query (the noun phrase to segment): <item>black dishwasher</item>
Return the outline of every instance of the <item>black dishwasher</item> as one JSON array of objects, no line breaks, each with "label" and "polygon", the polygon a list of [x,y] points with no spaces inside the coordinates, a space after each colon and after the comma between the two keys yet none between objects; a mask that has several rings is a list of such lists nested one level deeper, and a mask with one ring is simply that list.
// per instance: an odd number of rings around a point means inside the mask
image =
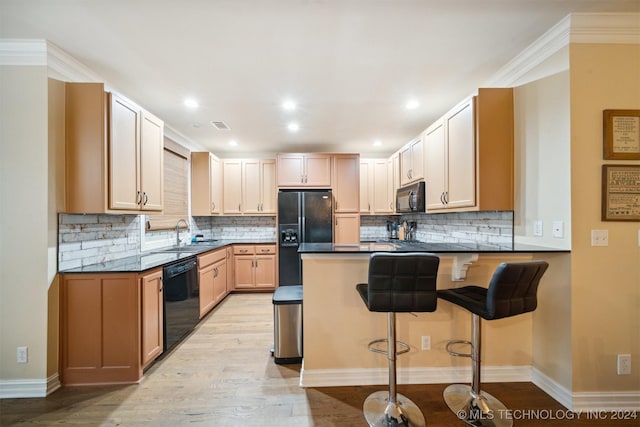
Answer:
[{"label": "black dishwasher", "polygon": [[170,349],[195,327],[199,321],[199,293],[197,273],[197,262],[194,256],[163,267],[164,316],[164,351]]}]

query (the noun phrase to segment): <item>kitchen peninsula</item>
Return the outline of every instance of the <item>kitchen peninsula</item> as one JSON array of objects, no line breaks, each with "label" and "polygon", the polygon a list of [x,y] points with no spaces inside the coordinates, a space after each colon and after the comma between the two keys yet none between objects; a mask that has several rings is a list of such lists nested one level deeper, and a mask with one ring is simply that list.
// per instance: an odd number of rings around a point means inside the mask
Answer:
[{"label": "kitchen peninsula", "polygon": [[[442,289],[471,284],[486,286],[497,265],[502,262],[543,259],[550,263],[550,268],[541,283],[539,294],[539,306],[545,303],[545,295],[552,295],[551,285],[563,271],[569,251],[518,244],[501,248],[482,244],[397,242],[385,241],[347,245],[325,244],[302,244],[299,249],[302,258],[304,295],[303,312],[304,338],[304,362],[299,383],[305,387],[386,384],[388,375],[386,358],[367,350],[368,341],[386,336],[386,314],[369,312],[355,289],[356,283],[367,283],[369,255],[374,252],[433,252],[440,256],[437,288]],[[397,317],[397,339],[409,343],[412,351],[398,358],[398,384],[419,383],[445,383],[470,380],[470,365],[468,359],[449,356],[443,348],[450,339],[468,339],[470,335],[470,315],[445,301],[439,300],[437,310],[432,313],[399,313]],[[537,312],[489,322],[482,331],[485,342],[483,358],[483,373],[485,381],[531,381],[532,353]],[[422,336],[430,336],[430,349],[422,349]]]}]

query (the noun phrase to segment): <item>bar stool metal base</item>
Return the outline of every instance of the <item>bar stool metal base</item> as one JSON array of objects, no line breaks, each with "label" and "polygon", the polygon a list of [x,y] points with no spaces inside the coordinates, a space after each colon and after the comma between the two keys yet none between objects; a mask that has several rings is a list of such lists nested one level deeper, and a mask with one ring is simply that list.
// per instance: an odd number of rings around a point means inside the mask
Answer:
[{"label": "bar stool metal base", "polygon": [[389,401],[389,391],[377,391],[368,396],[365,401],[363,406],[363,410],[365,418],[370,427],[426,427],[426,422],[424,416],[416,404],[406,397],[400,394],[396,395],[397,402],[393,403]]},{"label": "bar stool metal base", "polygon": [[444,400],[453,413],[461,420],[472,426],[479,427],[511,427],[513,422],[507,409],[500,401],[488,393],[481,391],[479,398],[473,395],[471,386],[460,384],[454,384],[447,387],[443,393]]}]

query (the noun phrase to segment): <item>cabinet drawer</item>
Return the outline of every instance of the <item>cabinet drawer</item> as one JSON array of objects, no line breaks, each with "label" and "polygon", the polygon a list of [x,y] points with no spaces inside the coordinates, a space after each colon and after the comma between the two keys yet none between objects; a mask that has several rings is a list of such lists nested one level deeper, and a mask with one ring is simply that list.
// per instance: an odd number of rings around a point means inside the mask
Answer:
[{"label": "cabinet drawer", "polygon": [[251,254],[251,255],[255,254],[255,246],[251,245],[235,245],[234,248],[234,255],[247,255]]},{"label": "cabinet drawer", "polygon": [[255,248],[255,253],[256,255],[267,254],[275,254],[276,250],[275,245],[256,245]]},{"label": "cabinet drawer", "polygon": [[207,266],[226,258],[226,250],[224,249],[222,250],[218,250],[206,253],[198,256],[198,267],[201,269]]}]

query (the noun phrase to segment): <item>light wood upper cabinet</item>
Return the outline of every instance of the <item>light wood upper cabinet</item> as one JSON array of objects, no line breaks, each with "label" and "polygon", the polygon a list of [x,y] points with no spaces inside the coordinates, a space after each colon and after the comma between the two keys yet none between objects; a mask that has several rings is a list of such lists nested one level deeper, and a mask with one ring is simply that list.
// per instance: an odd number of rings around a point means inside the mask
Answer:
[{"label": "light wood upper cabinet", "polygon": [[334,219],[335,223],[334,228],[334,243],[339,244],[356,244],[360,242],[360,217],[359,213],[355,213],[351,214],[338,214],[334,215]]},{"label": "light wood upper cabinet", "polygon": [[164,145],[164,125],[163,121],[151,114],[143,110],[141,114],[140,159],[140,188],[142,192],[141,210],[163,211],[163,186],[164,180],[163,167]]},{"label": "light wood upper cabinet", "polygon": [[156,269],[150,273],[146,273],[139,278],[141,294],[141,362],[143,367],[147,366],[163,352],[163,307],[164,303],[163,292],[162,269]]},{"label": "light wood upper cabinet", "polygon": [[477,96],[466,99],[451,110],[425,131],[424,138],[426,145],[426,177],[427,201],[426,208],[428,212],[480,210],[513,210],[513,89],[492,89],[479,89]]},{"label": "light wood upper cabinet", "polygon": [[242,211],[246,214],[276,214],[276,162],[272,159],[266,160],[242,160]]},{"label": "light wood upper cabinet", "polygon": [[351,213],[360,211],[360,204],[359,206],[360,196],[359,194],[360,188],[359,184],[360,174],[359,170],[360,164],[359,154],[337,154],[333,156],[333,195],[335,199],[334,209],[335,213]]},{"label": "light wood upper cabinet", "polygon": [[225,159],[223,162],[223,213],[226,215],[237,215],[242,213],[242,161],[238,159],[234,160]]},{"label": "light wood upper cabinet", "polygon": [[192,215],[198,216],[219,215],[222,211],[222,196],[223,178],[221,161],[215,156],[208,152],[191,152],[191,203]]},{"label": "light wood upper cabinet", "polygon": [[360,208],[359,210],[361,214],[372,214],[373,186],[373,181],[372,177],[373,171],[373,165],[374,159],[361,159],[360,162],[359,185],[360,183],[359,204]]},{"label": "light wood upper cabinet", "polygon": [[320,187],[322,188],[331,187],[331,154],[326,154],[310,153],[306,154],[296,153],[277,154],[277,183],[278,187],[292,187],[296,188],[305,187]]},{"label": "light wood upper cabinet", "polygon": [[102,83],[66,83],[65,106],[66,110],[65,181],[65,213],[133,213],[141,211],[162,211],[162,196],[163,122],[117,94],[106,93]]},{"label": "light wood upper cabinet", "polygon": [[401,187],[420,180],[424,178],[424,150],[422,138],[421,136],[406,144],[400,151],[400,157]]},{"label": "light wood upper cabinet", "polygon": [[[393,189],[393,162],[387,159],[367,159],[361,162],[360,187],[361,191],[360,202],[360,212],[368,214],[386,214],[393,213],[393,204],[395,191]],[[369,192],[366,196],[361,195],[363,191]],[[362,168],[367,172],[363,173]]]}]

